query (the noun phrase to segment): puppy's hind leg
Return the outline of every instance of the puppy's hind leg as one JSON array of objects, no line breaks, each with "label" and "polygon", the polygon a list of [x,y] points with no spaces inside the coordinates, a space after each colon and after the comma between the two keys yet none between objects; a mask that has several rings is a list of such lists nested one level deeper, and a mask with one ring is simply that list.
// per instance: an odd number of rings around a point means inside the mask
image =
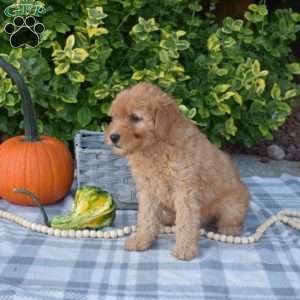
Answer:
[{"label": "puppy's hind leg", "polygon": [[199,210],[200,212],[200,204],[196,197],[195,193],[192,187],[189,186],[189,183],[184,183],[178,185],[176,193],[175,203],[176,213],[176,243],[174,248],[172,252],[173,256],[181,260],[190,260],[198,255],[198,244],[200,221]]},{"label": "puppy's hind leg", "polygon": [[218,232],[222,234],[235,236],[239,235],[243,227],[246,211],[249,205],[249,192],[245,189],[241,189],[240,191],[231,193],[226,195],[220,202],[218,207],[217,220],[217,224]]}]

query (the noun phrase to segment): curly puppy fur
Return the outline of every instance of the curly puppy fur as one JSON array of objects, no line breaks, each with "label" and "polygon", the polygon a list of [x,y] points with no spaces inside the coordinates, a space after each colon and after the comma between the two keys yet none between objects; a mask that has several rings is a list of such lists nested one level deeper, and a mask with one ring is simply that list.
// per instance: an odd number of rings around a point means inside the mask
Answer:
[{"label": "curly puppy fur", "polygon": [[172,254],[180,260],[189,260],[198,255],[198,236],[199,226],[203,226],[211,219],[216,220],[217,231],[223,234],[238,235],[242,227],[246,211],[249,205],[249,193],[246,186],[242,183],[238,174],[229,157],[210,142],[198,129],[192,122],[184,118],[179,111],[173,98],[154,85],[147,83],[140,83],[119,93],[113,102],[110,111],[112,121],[105,131],[106,143],[112,146],[115,153],[127,157],[137,186],[139,208],[138,211],[137,234],[126,241],[125,249],[133,251],[142,251],[148,249],[159,234],[160,224],[176,225],[176,242]]}]

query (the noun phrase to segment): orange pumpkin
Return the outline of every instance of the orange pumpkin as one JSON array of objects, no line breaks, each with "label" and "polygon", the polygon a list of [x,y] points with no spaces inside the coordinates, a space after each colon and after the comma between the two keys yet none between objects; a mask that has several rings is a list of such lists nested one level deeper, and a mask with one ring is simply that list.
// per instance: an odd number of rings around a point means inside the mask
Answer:
[{"label": "orange pumpkin", "polygon": [[23,194],[15,193],[13,189],[25,189],[30,191],[37,195],[41,200],[42,204],[52,204],[62,199],[68,192],[73,180],[73,160],[70,152],[66,146],[54,137],[45,136],[39,137],[37,130],[34,108],[32,102],[29,92],[23,80],[15,69],[0,57],[0,65],[12,78],[15,82],[21,94],[24,118],[24,125],[25,135],[11,138],[7,140],[0,145],[0,196],[12,203],[31,206],[35,205],[29,196]]}]

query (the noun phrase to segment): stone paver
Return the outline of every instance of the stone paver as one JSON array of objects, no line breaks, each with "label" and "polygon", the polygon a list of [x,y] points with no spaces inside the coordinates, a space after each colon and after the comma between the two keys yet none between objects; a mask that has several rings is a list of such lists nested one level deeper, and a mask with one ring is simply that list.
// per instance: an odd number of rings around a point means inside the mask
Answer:
[{"label": "stone paver", "polygon": [[242,177],[256,176],[267,177],[279,177],[284,173],[300,177],[300,162],[284,161],[286,160],[278,161],[271,160],[267,163],[260,162],[261,158],[257,156],[243,155],[236,154],[232,156],[235,164],[239,170]]}]

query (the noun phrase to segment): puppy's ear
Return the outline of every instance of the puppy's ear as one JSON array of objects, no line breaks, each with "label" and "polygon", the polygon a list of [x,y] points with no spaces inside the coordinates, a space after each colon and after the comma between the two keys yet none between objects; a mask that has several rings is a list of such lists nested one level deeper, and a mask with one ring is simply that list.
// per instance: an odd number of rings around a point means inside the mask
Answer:
[{"label": "puppy's ear", "polygon": [[112,115],[112,104],[111,104],[107,112],[107,116],[111,117]]},{"label": "puppy's ear", "polygon": [[156,136],[162,139],[166,140],[171,137],[174,131],[179,124],[178,124],[182,118],[182,117],[175,103],[169,103],[164,105],[163,105],[157,109],[155,116],[155,128]]}]

